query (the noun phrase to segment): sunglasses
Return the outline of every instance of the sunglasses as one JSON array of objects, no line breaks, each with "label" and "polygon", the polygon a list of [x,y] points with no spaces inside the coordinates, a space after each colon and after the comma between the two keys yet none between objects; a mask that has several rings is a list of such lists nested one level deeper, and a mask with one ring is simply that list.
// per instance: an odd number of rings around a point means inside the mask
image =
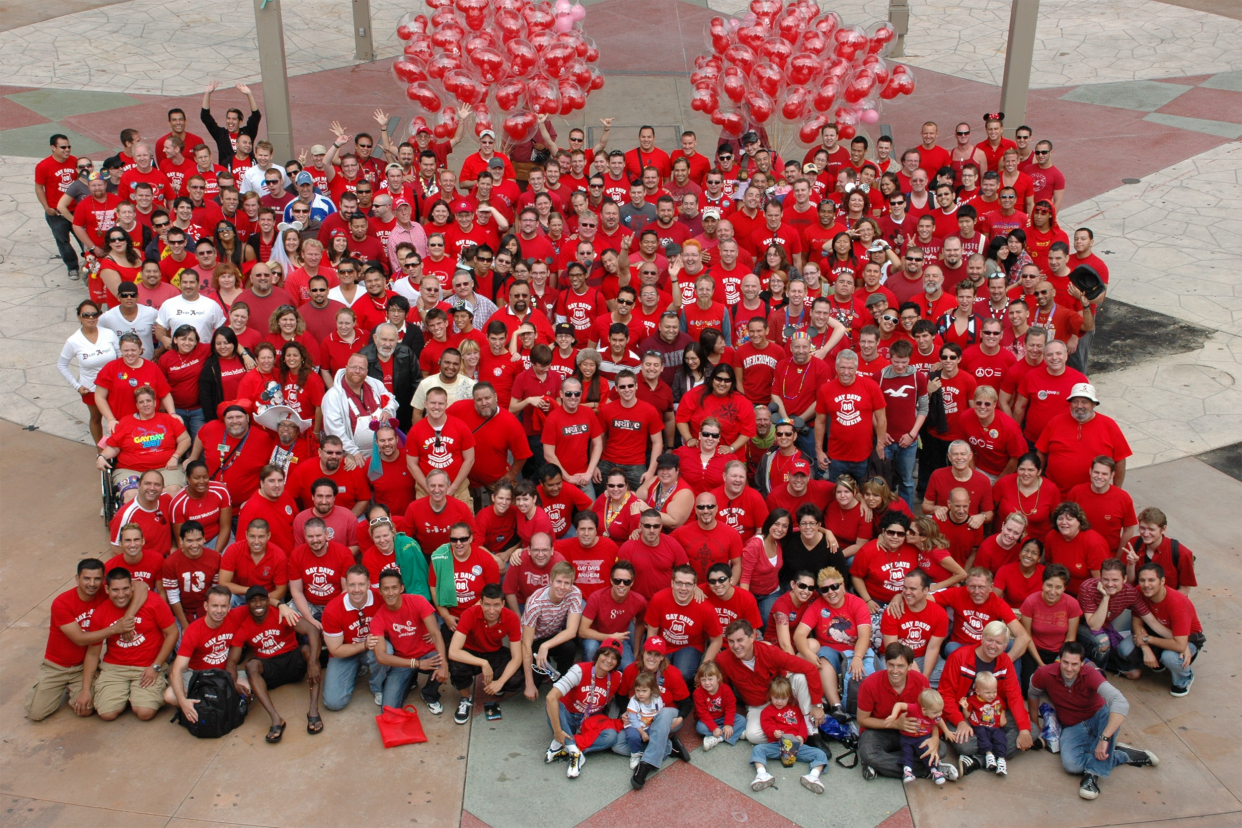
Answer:
[{"label": "sunglasses", "polygon": [[971,134],[970,130],[965,130],[967,131],[958,131],[957,130],[956,135],[961,136],[968,136]]},{"label": "sunglasses", "polygon": [[582,396],[582,391],[576,392],[566,391],[562,391],[562,393],[565,397],[572,398],[578,398]]},{"label": "sunglasses", "polygon": [[701,432],[700,435],[701,438],[719,439],[721,436],[719,432]]},{"label": "sunglasses", "polygon": [[920,263],[924,262],[924,258],[919,258],[907,256],[905,260],[909,262]]},{"label": "sunglasses", "polygon": [[467,537],[450,537],[449,539],[451,543],[456,544],[460,544],[469,543],[471,539],[468,535]]},{"label": "sunglasses", "polygon": [[731,579],[726,576],[722,576],[717,578],[709,578],[708,583],[712,585],[717,585],[722,584],[727,582]]},{"label": "sunglasses", "polygon": [[618,390],[628,390],[635,389],[637,386],[634,384],[629,384],[625,385],[617,385],[616,388]]},{"label": "sunglasses", "polygon": [[606,488],[611,489],[624,489],[628,487],[626,483],[611,484],[606,484]]},{"label": "sunglasses", "polygon": [[801,591],[811,591],[816,589],[815,584],[803,583],[795,583],[792,587]]},{"label": "sunglasses", "polygon": [[1050,154],[1050,151],[1046,150],[1040,151],[1042,150],[1033,150],[1033,154],[1037,156],[1045,156]]},{"label": "sunglasses", "polygon": [[835,583],[833,584],[829,584],[819,587],[818,590],[821,594],[827,594],[838,591],[844,586],[840,583]]},{"label": "sunglasses", "polygon": [[881,317],[882,320],[894,323],[899,323],[899,318],[889,315],[885,315]]},{"label": "sunglasses", "polygon": [[657,530],[662,528],[662,524],[640,524],[641,528],[651,530]]},{"label": "sunglasses", "polygon": [[101,313],[95,312],[87,312],[80,314],[80,318],[87,319],[94,319],[99,317]]},{"label": "sunglasses", "polygon": [[696,504],[696,510],[701,511],[708,511],[715,510],[718,508],[716,504]]},{"label": "sunglasses", "polygon": [[614,577],[610,579],[613,585],[631,585],[634,579],[626,579]]},{"label": "sunglasses", "polygon": [[891,530],[884,530],[885,534],[891,537],[905,537],[908,533],[904,530],[897,531]]}]

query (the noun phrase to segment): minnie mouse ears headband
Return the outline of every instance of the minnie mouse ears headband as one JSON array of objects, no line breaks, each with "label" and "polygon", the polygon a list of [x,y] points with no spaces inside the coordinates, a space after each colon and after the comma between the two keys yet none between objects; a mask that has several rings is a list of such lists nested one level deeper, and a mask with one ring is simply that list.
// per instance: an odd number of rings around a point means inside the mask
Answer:
[{"label": "minnie mouse ears headband", "polygon": [[1005,116],[1003,112],[995,112],[985,113],[984,117],[985,123],[993,121],[1004,123],[1003,122]]}]

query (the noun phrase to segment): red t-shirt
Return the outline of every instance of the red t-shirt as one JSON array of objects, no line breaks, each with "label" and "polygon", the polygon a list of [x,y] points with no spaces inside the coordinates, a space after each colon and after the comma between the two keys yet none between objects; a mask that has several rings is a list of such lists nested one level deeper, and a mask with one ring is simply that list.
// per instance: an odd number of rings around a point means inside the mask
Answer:
[{"label": "red t-shirt", "polygon": [[425,476],[434,470],[442,470],[448,473],[450,480],[456,480],[464,461],[463,451],[475,448],[475,439],[469,428],[454,417],[447,417],[444,424],[438,432],[427,417],[419,420],[410,430],[406,443],[406,454],[415,460]]},{"label": "red t-shirt", "polygon": [[768,507],[760,493],[750,486],[746,486],[737,498],[731,498],[727,494],[723,485],[710,492],[717,498],[718,510],[717,519],[739,533],[743,544],[760,530],[769,513]]},{"label": "red t-shirt", "polygon": [[298,647],[297,635],[294,629],[280,620],[278,611],[269,607],[261,621],[256,621],[250,613],[248,607],[243,607],[244,614],[239,613],[238,620],[231,647],[249,646],[252,655],[262,658],[270,658],[290,652]]},{"label": "red t-shirt", "polygon": [[[501,404],[496,414],[486,420],[479,416],[472,400],[461,400],[452,404],[448,410],[450,417],[458,420],[473,434],[475,441],[475,462],[468,477],[473,485],[491,485],[507,473],[512,465],[519,466],[532,455],[519,419],[507,411],[506,404]],[[508,462],[511,454],[514,462]]]},{"label": "red t-shirt", "polygon": [[356,561],[347,546],[335,541],[328,541],[327,547],[322,556],[316,555],[306,543],[294,548],[290,554],[287,566],[288,580],[301,580],[306,599],[311,605],[324,606],[343,593],[342,584],[346,572]]},{"label": "red t-shirt", "polygon": [[1122,533],[1125,528],[1138,525],[1132,497],[1123,489],[1115,485],[1110,485],[1108,491],[1102,494],[1097,494],[1088,482],[1072,487],[1065,496],[1065,500],[1075,502],[1081,506],[1092,528],[1104,538],[1109,550],[1116,550],[1120,547]]},{"label": "red t-shirt", "polygon": [[170,523],[178,524],[193,520],[203,525],[205,540],[209,542],[218,536],[220,529],[220,518],[221,510],[232,505],[227,487],[214,481],[209,483],[208,490],[202,498],[196,499],[190,497],[188,489],[184,489],[172,498],[168,506],[167,516]]},{"label": "red t-shirt", "polygon": [[957,586],[943,590],[935,595],[935,601],[943,607],[954,609],[953,629],[950,642],[966,645],[976,645],[982,642],[983,628],[993,620],[1000,620],[1007,624],[1016,620],[1011,608],[996,593],[989,590],[985,602],[981,605],[975,604],[966,586]]},{"label": "red t-shirt", "polygon": [[1025,537],[1041,538],[1051,530],[1050,515],[1053,508],[1062,501],[1062,495],[1057,486],[1046,478],[1041,478],[1042,482],[1039,491],[1029,497],[1019,493],[1017,474],[1011,474],[999,479],[993,488],[993,496],[997,514],[1001,519],[1015,511],[1021,511],[1028,519]]},{"label": "red t-shirt", "polygon": [[539,496],[543,511],[552,523],[554,538],[562,538],[573,526],[573,516],[578,512],[591,510],[592,500],[573,484],[563,483],[560,493],[554,498],[548,495],[541,484],[538,488]]},{"label": "red t-shirt", "polygon": [[587,601],[596,592],[609,588],[609,572],[617,557],[618,546],[610,539],[601,536],[593,546],[588,549],[583,547],[578,537],[566,538],[556,542],[554,549],[565,560],[574,565],[576,572],[575,585]]},{"label": "red t-shirt", "polygon": [[1028,405],[1025,417],[1024,434],[1031,441],[1038,440],[1048,422],[1058,414],[1068,411],[1069,394],[1075,384],[1088,382],[1086,376],[1072,368],[1066,367],[1060,376],[1050,376],[1046,365],[1042,364],[1024,374],[1018,385],[1017,394],[1027,399]]},{"label": "red t-shirt", "polygon": [[145,385],[149,385],[155,390],[157,403],[166,395],[171,394],[171,387],[156,362],[144,359],[137,368],[130,368],[119,358],[109,363],[100,370],[96,379],[96,387],[108,390],[107,401],[113,413],[113,417],[118,421],[129,415],[137,413],[137,407],[134,398],[134,391]]},{"label": "red t-shirt", "polygon": [[1020,608],[1028,596],[1041,591],[1045,566],[1037,565],[1029,578],[1024,576],[1017,561],[1005,564],[995,571],[993,586],[1001,591],[1002,598],[1013,608]]},{"label": "red t-shirt", "polygon": [[327,604],[320,619],[325,637],[340,637],[344,644],[363,643],[369,634],[374,616],[382,602],[377,590],[371,590],[363,607],[359,610],[350,603],[348,595],[342,595]]},{"label": "red t-shirt", "polygon": [[696,581],[706,583],[708,571],[712,565],[719,563],[728,564],[742,556],[742,542],[736,531],[719,521],[712,530],[704,530],[696,520],[692,520],[674,530],[671,534],[682,546],[689,557],[690,564],[696,571]]},{"label": "red t-shirt", "polygon": [[792,358],[780,361],[774,371],[773,393],[780,396],[784,403],[785,410],[791,417],[799,416],[816,402],[818,390],[834,379],[834,371],[827,363],[813,355],[806,365],[798,365]]},{"label": "red t-shirt", "polygon": [[[492,556],[485,549],[473,544],[470,553],[464,561],[453,557],[453,566],[457,605],[448,609],[451,615],[460,618],[465,611],[479,603],[484,586],[490,583],[500,583],[499,567]],[[429,584],[434,591],[436,584],[435,569],[429,572]]]},{"label": "red t-shirt", "polygon": [[[115,461],[115,467],[140,471],[164,468],[175,452],[178,437],[187,431],[181,420],[162,411],[157,411],[150,420],[140,420],[135,417],[128,417],[118,423],[112,434],[106,438],[106,444],[121,450]],[[197,400],[197,387],[195,393]]]},{"label": "red t-shirt", "polygon": [[415,483],[409,472],[405,457],[399,454],[395,461],[386,461],[381,457],[382,476],[370,482],[372,490],[372,499],[389,507],[392,515],[403,515],[415,497]]},{"label": "red t-shirt", "polygon": [[764,623],[755,598],[749,591],[734,587],[732,596],[726,600],[716,595],[706,583],[700,583],[700,589],[704,592],[706,604],[710,605],[715,612],[721,630],[726,629],[734,620],[745,619],[757,630],[761,629]]},{"label": "red t-shirt", "polygon": [[657,634],[664,639],[671,654],[685,647],[692,647],[701,651],[706,650],[710,638],[720,637],[723,633],[714,610],[707,602],[697,602],[692,599],[685,607],[677,603],[670,588],[665,588],[652,596],[644,616],[644,623],[657,629]]},{"label": "red t-shirt", "polygon": [[1025,598],[1020,608],[1024,618],[1031,618],[1031,636],[1037,648],[1047,651],[1058,651],[1066,639],[1070,621],[1081,617],[1082,610],[1077,600],[1068,593],[1062,593],[1055,605],[1049,606],[1040,592],[1034,592]]},{"label": "red t-shirt", "polygon": [[[871,624],[871,614],[865,602],[857,596],[846,593],[842,605],[834,608],[822,598],[816,598],[802,616],[800,624],[808,627],[822,646],[826,646],[839,652],[845,652],[856,648],[861,626]],[[869,640],[863,642],[863,649],[869,646]]]},{"label": "red t-shirt", "polygon": [[993,510],[992,484],[989,478],[981,472],[972,469],[970,478],[964,482],[955,478],[951,467],[944,467],[935,471],[930,475],[925,497],[937,506],[948,506],[950,492],[956,488],[965,488],[970,494],[970,514],[974,515]]},{"label": "red t-shirt", "polygon": [[476,603],[467,608],[460,614],[456,631],[466,637],[465,649],[486,654],[503,649],[506,637],[511,643],[521,641],[521,622],[516,613],[506,607],[501,609],[500,616],[495,624],[488,625],[484,616],[482,607]]},{"label": "red t-shirt", "polygon": [[1120,461],[1130,456],[1132,451],[1121,429],[1112,418],[1098,414],[1082,425],[1067,411],[1048,420],[1036,443],[1037,450],[1048,457],[1045,474],[1065,493],[1078,486],[1089,486],[1091,465],[1094,458],[1102,455]]},{"label": "red t-shirt", "polygon": [[221,571],[233,572],[233,583],[242,586],[263,585],[270,593],[277,585],[287,584],[287,555],[281,548],[271,543],[267,544],[263,557],[256,564],[245,541],[231,543],[222,555]]},{"label": "red t-shirt", "polygon": [[53,156],[49,155],[38,163],[35,168],[35,185],[43,188],[48,206],[55,209],[64,193],[77,177],[77,158],[71,155],[63,162],[57,162]]},{"label": "red t-shirt", "polygon": [[[342,462],[334,473],[323,472],[320,462],[302,462],[295,465],[289,474],[286,490],[294,499],[301,510],[313,507],[313,493],[312,488],[315,481],[322,478],[330,480],[336,484],[336,496],[335,505],[349,510],[358,502],[371,500],[372,491],[365,467],[359,467],[348,471]],[[396,512],[396,508],[388,500],[383,502]]]},{"label": "red t-shirt", "polygon": [[196,559],[187,558],[182,550],[177,550],[164,560],[160,571],[163,588],[171,604],[180,603],[187,618],[192,620],[202,615],[208,590],[217,583],[222,557],[216,550],[205,548]]},{"label": "red t-shirt", "polygon": [[1174,637],[1187,636],[1193,633],[1201,633],[1203,629],[1195,607],[1189,598],[1176,590],[1166,586],[1166,598],[1158,602],[1151,599],[1146,599],[1153,616],[1172,631]]},{"label": "red t-shirt", "polygon": [[890,553],[880,549],[878,541],[870,541],[857,552],[851,564],[851,575],[862,577],[870,597],[881,604],[885,604],[895,596],[901,594],[905,577],[918,566],[918,551],[912,544],[905,544],[895,553]]},{"label": "red t-shirt", "polygon": [[1012,418],[1000,411],[995,412],[991,423],[985,428],[979,421],[977,413],[973,408],[962,412],[957,423],[960,437],[972,446],[976,468],[993,476],[1001,474],[1010,460],[1019,457],[1027,452],[1027,445],[1020,428]]},{"label": "red t-shirt", "polygon": [[876,440],[872,418],[875,411],[887,408],[887,402],[878,384],[865,377],[857,377],[848,387],[835,379],[821,386],[816,394],[816,414],[827,416],[828,428],[828,455],[832,458],[848,462],[860,462],[869,458],[875,446]]},{"label": "red t-shirt", "polygon": [[588,469],[592,439],[602,436],[603,430],[593,410],[581,405],[574,413],[570,414],[561,407],[553,406],[546,417],[542,431],[542,444],[554,446],[561,467],[569,474],[581,474]]},{"label": "red t-shirt", "polygon": [[[663,419],[654,407],[640,399],[636,399],[633,407],[625,408],[619,400],[610,401],[600,406],[596,419],[601,425],[604,438],[604,450],[600,458],[619,465],[639,465],[645,463],[646,450],[652,435],[662,432],[664,426]],[[645,381],[639,380],[639,393],[645,385]]]},{"label": "red t-shirt", "polygon": [[406,531],[412,536],[427,555],[448,541],[450,527],[456,522],[465,522],[474,527],[474,517],[469,507],[463,502],[453,497],[446,498],[445,508],[438,513],[432,508],[429,496],[420,498],[411,502],[404,515]]},{"label": "red t-shirt", "polygon": [[907,674],[905,686],[899,694],[893,689],[886,671],[879,671],[865,678],[859,687],[857,706],[858,711],[868,711],[873,718],[887,718],[892,712],[894,706],[900,701],[912,706],[917,706],[919,695],[931,686],[929,680],[922,674],[910,670]]},{"label": "red t-shirt", "polygon": [[188,658],[188,668],[193,671],[213,669],[224,669],[236,628],[243,615],[248,615],[248,610],[244,607],[236,607],[229,612],[219,627],[212,629],[208,624],[206,618],[199,618],[191,623],[182,634],[176,655]]},{"label": "red t-shirt", "polygon": [[743,391],[748,400],[755,404],[766,404],[770,402],[774,382],[775,370],[778,364],[786,359],[785,349],[770,340],[762,350],[757,348],[749,341],[745,341],[737,348],[736,359],[742,370]]},{"label": "red t-shirt", "polygon": [[120,536],[122,527],[129,523],[136,523],[142,528],[144,540],[143,551],[164,557],[172,547],[171,527],[167,518],[168,508],[171,503],[171,496],[162,494],[155,510],[147,510],[142,508],[138,499],[134,499],[124,506],[114,517],[110,525],[111,544],[119,548],[121,544]]},{"label": "red t-shirt", "polygon": [[481,544],[490,550],[499,551],[509,548],[517,542],[517,531],[516,510],[511,508],[502,515],[497,515],[492,505],[481,510],[475,517],[478,539]]},{"label": "red t-shirt", "polygon": [[[149,667],[155,664],[164,640],[162,632],[171,626],[175,628],[176,621],[170,609],[163,599],[154,594],[149,594],[145,602],[135,615],[133,636],[124,641],[121,634],[107,638],[103,663],[121,666]],[[121,618],[127,611],[127,607],[118,607],[110,600],[105,600],[95,610],[92,623],[96,629],[106,628]]]},{"label": "red t-shirt", "polygon": [[592,620],[592,629],[597,632],[608,634],[628,631],[630,624],[636,619],[641,619],[647,608],[647,600],[632,589],[619,604],[612,594],[611,588],[595,590],[587,600],[582,617]]},{"label": "red t-shirt", "polygon": [[549,585],[551,568],[557,563],[563,561],[563,557],[555,551],[544,567],[536,566],[529,549],[523,551],[522,563],[515,565],[510,565],[506,571],[502,585],[505,595],[515,595],[520,606],[524,605],[535,592]]},{"label": "red t-shirt", "polygon": [[1079,591],[1083,582],[1099,571],[1103,561],[1112,556],[1112,551],[1102,536],[1093,529],[1080,530],[1072,540],[1065,540],[1055,528],[1045,536],[1045,562],[1050,563],[1060,563],[1069,569],[1071,579],[1066,592],[1076,595]]},{"label": "red t-shirt", "polygon": [[1010,351],[1004,348],[998,349],[997,353],[990,356],[984,353],[979,345],[973,345],[965,349],[960,364],[961,370],[974,376],[978,385],[989,385],[999,391],[1004,373],[1017,362],[1016,356]]},{"label": "red t-shirt", "polygon": [[618,552],[618,558],[630,561],[636,568],[635,581],[632,590],[648,600],[671,583],[673,567],[689,563],[689,557],[679,542],[670,536],[662,534],[656,547],[647,546],[641,538],[627,541],[622,544]]},{"label": "red t-shirt", "polygon": [[243,537],[254,519],[262,519],[267,522],[271,537],[271,542],[282,550],[290,550],[296,545],[292,529],[293,521],[298,512],[295,502],[286,490],[273,502],[258,492],[243,505],[238,522],[238,534]]},{"label": "red t-shirt", "polygon": [[428,625],[436,623],[437,616],[431,604],[420,595],[402,594],[399,607],[395,611],[381,601],[372,622],[372,631],[377,635],[383,635],[392,646],[394,655],[404,659],[420,658],[435,649],[434,645],[425,641],[424,636],[428,635]]},{"label": "red t-shirt", "polygon": [[921,611],[915,612],[906,605],[901,619],[894,618],[886,611],[881,618],[881,633],[885,636],[896,636],[898,641],[910,647],[914,652],[916,657],[923,657],[933,637],[946,638],[949,631],[949,620],[946,611],[936,603],[928,601]]},{"label": "red t-shirt", "polygon": [[93,613],[103,603],[110,603],[102,586],[91,600],[83,601],[78,594],[76,587],[63,592],[53,601],[48,639],[45,651],[44,658],[52,663],[65,667],[81,666],[84,660],[87,648],[73,643],[60,628],[68,623],[76,623],[84,631],[90,631],[93,618]]}]

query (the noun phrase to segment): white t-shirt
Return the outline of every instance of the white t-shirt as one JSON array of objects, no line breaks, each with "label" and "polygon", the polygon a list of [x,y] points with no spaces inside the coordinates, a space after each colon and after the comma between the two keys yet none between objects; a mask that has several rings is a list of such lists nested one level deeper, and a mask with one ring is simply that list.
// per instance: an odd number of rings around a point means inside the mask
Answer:
[{"label": "white t-shirt", "polygon": [[[95,389],[95,380],[99,371],[109,363],[119,357],[119,343],[117,333],[101,327],[98,331],[97,342],[91,343],[82,333],[80,329],[70,336],[63,347],[57,363],[58,370],[75,390],[84,387],[93,393]],[[77,359],[79,375],[76,379],[69,370],[69,362],[75,359]]]},{"label": "white t-shirt", "polygon": [[126,333],[135,333],[140,337],[143,343],[143,358],[154,360],[153,328],[158,318],[158,311],[154,308],[138,304],[136,318],[132,321],[126,320],[122,314],[119,306],[110,309],[102,314],[99,320],[99,327],[113,331],[118,337]]},{"label": "white t-shirt", "polygon": [[158,323],[172,335],[178,327],[184,324],[192,325],[198,332],[200,343],[210,343],[213,332],[226,322],[223,311],[215,301],[200,295],[198,299],[191,302],[180,296],[173,297],[165,301],[161,306],[158,313]]}]

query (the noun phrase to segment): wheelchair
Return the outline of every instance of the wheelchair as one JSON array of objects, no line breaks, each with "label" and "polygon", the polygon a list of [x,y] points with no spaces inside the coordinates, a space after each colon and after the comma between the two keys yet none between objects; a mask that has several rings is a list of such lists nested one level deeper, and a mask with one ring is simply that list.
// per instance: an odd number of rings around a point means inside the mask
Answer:
[{"label": "wheelchair", "polygon": [[100,472],[100,484],[102,504],[102,509],[101,513],[106,527],[110,527],[112,521],[122,505],[122,496],[117,487],[113,482],[111,476],[114,470],[114,464],[110,462],[106,468]]}]

